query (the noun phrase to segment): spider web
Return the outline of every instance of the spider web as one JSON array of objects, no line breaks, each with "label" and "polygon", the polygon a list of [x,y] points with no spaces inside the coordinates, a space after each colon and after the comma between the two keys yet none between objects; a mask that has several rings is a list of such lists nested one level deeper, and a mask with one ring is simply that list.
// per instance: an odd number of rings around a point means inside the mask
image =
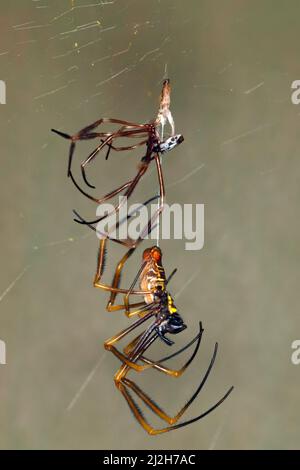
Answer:
[{"label": "spider web", "polygon": [[[297,331],[297,291],[298,267],[294,251],[298,248],[297,226],[298,202],[298,118],[299,110],[290,104],[289,83],[298,77],[298,44],[297,4],[284,11],[272,2],[258,0],[218,2],[203,0],[106,0],[10,0],[1,9],[0,80],[6,81],[6,104],[1,106],[1,155],[0,194],[2,202],[0,296],[0,338],[7,343],[7,365],[0,368],[0,443],[2,447],[43,448],[47,447],[92,448],[149,448],[149,441],[132,422],[125,403],[112,387],[117,361],[99,351],[105,339],[129,324],[126,318],[105,313],[105,296],[91,287],[98,244],[93,234],[72,222],[72,208],[92,214],[89,201],[84,201],[66,178],[68,144],[49,133],[52,126],[70,134],[101,117],[115,117],[135,122],[147,122],[156,116],[162,80],[167,71],[172,84],[172,112],[177,130],[185,135],[185,143],[162,161],[168,202],[206,203],[205,249],[201,252],[185,252],[183,240],[161,241],[166,272],[179,268],[170,288],[189,329],[181,344],[191,337],[201,318],[205,329],[200,361],[184,382],[173,385],[154,374],[141,378],[156,400],[178,407],[197,385],[202,370],[208,362],[215,339],[220,340],[221,350],[214,373],[197,405],[204,409],[236,380],[246,397],[248,408],[239,399],[201,425],[188,428],[182,433],[171,433],[154,446],[165,448],[202,448],[260,446],[260,437],[274,447],[281,437],[273,430],[289,428],[283,447],[293,446],[297,432],[286,417],[295,415],[298,399],[295,374],[283,361],[274,365],[273,358],[288,356],[291,331]],[[98,160],[90,172],[101,196],[135,173],[139,152],[112,156],[107,163]],[[149,172],[137,194],[140,203],[157,191],[156,172]],[[139,253],[128,268],[124,282],[132,279],[140,264]],[[88,155],[89,144],[78,145],[78,161]],[[279,252],[289,227],[288,250]],[[288,329],[281,312],[290,312]],[[111,266],[121,254],[116,249]],[[281,267],[272,269],[275,257]],[[263,422],[267,410],[272,419]],[[190,413],[198,414],[196,404]]]}]

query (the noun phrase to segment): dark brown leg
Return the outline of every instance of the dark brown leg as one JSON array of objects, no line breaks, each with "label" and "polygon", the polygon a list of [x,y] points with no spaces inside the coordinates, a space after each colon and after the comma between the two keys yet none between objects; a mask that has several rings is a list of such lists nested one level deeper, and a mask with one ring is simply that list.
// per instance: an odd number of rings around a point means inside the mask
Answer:
[{"label": "dark brown leg", "polygon": [[[133,243],[133,247],[129,249],[127,253],[123,257],[116,267],[115,273],[112,284],[112,287],[117,288],[119,285],[121,274],[125,263],[128,259],[131,256],[147,234],[151,233],[152,228],[155,222],[160,215],[163,209],[164,199],[165,194],[164,183],[161,169],[160,160],[158,154],[156,154],[155,157],[159,182],[160,194],[160,203],[158,208],[155,213],[147,224],[141,232],[140,238]],[[107,305],[107,309],[110,311],[113,310],[117,310],[121,309],[125,307],[125,312],[127,316],[130,316],[128,296],[134,294],[133,290],[129,289],[124,299],[124,304],[117,306],[113,308],[116,297],[118,292],[113,290],[111,292],[110,298]]]}]

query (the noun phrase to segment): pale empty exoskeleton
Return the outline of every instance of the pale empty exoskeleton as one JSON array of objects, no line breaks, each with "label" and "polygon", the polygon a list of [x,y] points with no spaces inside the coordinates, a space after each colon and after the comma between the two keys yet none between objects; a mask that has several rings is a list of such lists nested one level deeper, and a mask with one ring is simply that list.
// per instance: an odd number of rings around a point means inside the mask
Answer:
[{"label": "pale empty exoskeleton", "polygon": [[[168,79],[163,82],[159,110],[156,119],[148,123],[142,124],[138,124],[112,118],[102,118],[91,124],[85,127],[77,133],[71,136],[63,132],[52,129],[57,134],[71,141],[69,152],[68,167],[68,175],[78,190],[88,198],[98,204],[100,204],[114,197],[123,192],[123,196],[127,198],[131,196],[143,175],[146,173],[151,162],[154,160],[156,164],[159,186],[159,202],[157,210],[153,216],[152,225],[163,209],[165,193],[164,183],[161,165],[160,156],[170,151],[183,142],[184,138],[181,134],[175,134],[174,121],[170,109],[170,81]],[[102,150],[106,150],[105,160],[113,149],[115,152],[132,150],[141,146],[146,146],[146,152],[142,157],[138,165],[138,170],[135,176],[131,179],[102,197],[96,197],[84,190],[76,180],[72,171],[72,164],[76,142],[84,140],[93,140],[94,139],[100,140],[99,144],[88,156],[81,164],[81,171],[84,182],[91,188],[95,188],[88,180],[86,174],[86,168],[96,157]],[[164,127],[168,120],[171,127],[171,136],[161,142],[158,127],[160,126]],[[106,123],[122,125],[115,132],[96,132],[96,129],[101,125]],[[133,145],[118,146],[117,141],[124,139],[137,138],[141,140]],[[96,223],[107,217],[111,214],[87,222],[76,213],[77,217],[76,221],[83,224],[87,223],[92,224]],[[116,212],[120,209],[122,202],[120,202],[113,207]],[[129,240],[127,246],[131,245]]]}]

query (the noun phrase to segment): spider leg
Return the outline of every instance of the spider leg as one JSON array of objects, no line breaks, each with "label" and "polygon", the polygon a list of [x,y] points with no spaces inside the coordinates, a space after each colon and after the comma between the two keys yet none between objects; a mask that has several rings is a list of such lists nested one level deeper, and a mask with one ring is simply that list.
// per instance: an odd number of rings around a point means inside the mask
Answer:
[{"label": "spider leg", "polygon": [[146,128],[148,124],[142,124],[132,123],[128,121],[116,119],[114,118],[102,118],[87,126],[80,130],[78,134],[80,137],[89,133],[93,130],[100,126],[103,123],[121,124],[124,128]]},{"label": "spider leg", "polygon": [[143,332],[136,337],[127,345],[123,348],[123,353],[127,356],[131,354],[136,346],[138,341],[140,340],[143,333]]},{"label": "spider leg", "polygon": [[[97,198],[91,195],[84,190],[79,184],[76,180],[71,170],[72,160],[75,148],[75,143],[76,142],[72,141],[69,152],[68,165],[68,171],[67,176],[70,177],[75,187],[86,197],[91,200],[92,200],[98,204],[100,204],[110,199],[118,194],[123,190],[129,187],[132,183],[133,179],[125,183],[113,191],[112,191],[103,197]],[[142,144],[148,141],[143,141],[135,146],[129,147],[122,147],[118,148],[113,146],[112,144],[108,144],[108,148],[107,153],[105,158],[107,159],[112,148],[117,151],[130,149]],[[56,133],[68,139],[72,139],[72,137],[68,135],[52,129]],[[85,223],[79,220],[78,223]],[[101,140],[102,144],[105,141]]]},{"label": "spider leg", "polygon": [[[86,192],[79,186],[72,173],[70,169],[69,171],[69,176],[71,179],[76,188],[85,196],[98,204],[100,204],[114,197],[124,190],[130,186],[131,182],[131,181],[125,183],[111,192],[107,194],[100,199],[96,198],[92,196]],[[81,222],[85,219],[79,218],[82,220],[77,220],[75,221],[79,223],[83,223],[85,222]]]},{"label": "spider leg", "polygon": [[[118,384],[118,388],[122,393],[135,417],[144,430],[151,435],[156,435],[165,433],[191,424],[205,417],[221,405],[230,394],[234,387],[231,387],[220,400],[207,410],[196,417],[178,424],[173,424],[176,417],[171,417],[168,415],[149,397],[132,381],[125,378]],[[156,429],[151,426],[145,418],[129,392],[126,388],[125,385],[133,390],[146,405],[158,416],[165,421],[171,425],[161,429]]]},{"label": "spider leg", "polygon": [[175,268],[171,273],[166,280],[166,284],[167,286],[173,277],[177,272],[177,268]]},{"label": "spider leg", "polygon": [[[109,233],[105,232],[106,233],[102,233],[95,227],[91,223],[87,221],[75,210],[73,210],[73,212],[78,219],[79,220],[75,219],[73,220],[78,221],[87,226],[94,231],[100,234],[102,239],[103,238],[107,238],[111,240],[115,241],[119,243],[124,244],[124,246],[135,246],[135,244],[133,240],[129,238],[127,240],[129,241],[124,241],[124,243],[120,240],[115,239],[109,236]],[[119,228],[122,223],[129,220],[129,219],[133,217],[139,209],[158,199],[160,195],[155,195],[136,208],[133,212],[131,212],[127,215],[121,220],[118,221],[113,229],[113,231],[114,231]],[[112,193],[108,195],[104,197],[107,199]],[[128,185],[128,183],[125,183],[122,188]],[[116,190],[114,191],[120,191],[118,190],[120,189]]]},{"label": "spider leg", "polygon": [[163,211],[165,195],[165,189],[164,182],[161,165],[159,155],[156,153],[154,156],[156,164],[158,178],[159,184],[159,203],[157,208],[153,215],[148,223],[141,232],[140,237],[142,239],[144,239],[151,231],[156,221],[159,217],[162,211]]},{"label": "spider leg", "polygon": [[[175,370],[162,366],[160,362],[151,361],[140,355],[137,358],[148,364],[143,366],[137,364],[136,355],[136,351],[138,348],[138,343],[143,344],[143,350],[148,349],[151,344],[158,338],[158,332],[153,336],[145,341],[145,331],[139,335],[125,347],[124,354],[123,354],[113,345],[117,342],[133,329],[127,329],[104,342],[104,348],[110,351],[124,364],[137,372],[141,372],[149,368],[153,368],[170,376],[178,378],[182,375],[194,359],[199,349],[202,337],[203,330],[200,324],[200,331],[196,337],[197,343],[195,348],[191,356],[179,370]],[[130,355],[126,355],[125,351],[128,351]],[[188,345],[190,346],[195,340],[195,339]],[[152,316],[154,313],[152,310]]]},{"label": "spider leg", "polygon": [[[194,401],[202,389],[213,367],[217,352],[218,345],[216,343],[213,355],[207,370],[199,386],[192,396],[188,401],[174,417],[171,417],[167,414],[147,395],[132,381],[126,378],[128,370],[123,365],[115,378],[116,386],[122,393],[135,417],[143,428],[151,435],[161,434],[188,425],[201,419],[218,407],[229,395],[232,392],[233,388],[232,386],[219,401],[205,412],[190,420],[177,424],[178,421]],[[153,428],[144,417],[131,395],[127,387],[137,394],[138,397],[158,416],[169,424],[167,427],[160,429]]]},{"label": "spider leg", "polygon": [[72,136],[71,136],[68,134],[58,130],[52,128],[51,131],[66,139],[71,140],[72,140]]},{"label": "spider leg", "polygon": [[[72,141],[69,152],[68,167],[68,176],[71,176],[73,183],[80,192],[90,199],[95,200],[95,202],[101,201],[101,198],[96,199],[84,191],[75,180],[73,175],[70,174],[73,155],[75,148],[75,142],[79,140],[90,140],[99,137],[105,137],[106,140],[100,139],[101,143],[89,156],[82,164],[84,166],[91,159],[107,144],[108,148],[105,159],[107,159],[111,150],[112,149],[116,151],[130,150],[145,144],[148,140],[144,140],[134,145],[123,147],[116,147],[112,144],[112,140],[118,136],[131,137],[139,137],[139,134],[143,133],[149,136],[149,124],[141,125],[137,125],[129,123],[130,127],[128,128],[124,126],[114,133],[91,133],[90,131],[104,122],[124,123],[127,122],[114,119],[103,118],[88,126],[84,128],[76,134],[72,136],[56,129],[50,129],[55,133],[64,138]],[[87,182],[84,170],[83,171],[83,176],[86,183],[89,187],[96,188]]]},{"label": "spider leg", "polygon": [[[159,361],[157,361],[161,363],[169,360],[175,357],[183,352],[189,348],[194,342],[198,340],[199,336],[202,336],[204,330],[202,327],[202,322],[200,322],[199,324],[200,330],[199,328],[199,333],[189,342],[183,347],[177,351],[169,355],[162,358],[161,357]],[[140,360],[144,360],[145,359],[143,355]]]},{"label": "spider leg", "polygon": [[114,289],[117,289],[119,285],[121,274],[125,263],[128,259],[134,252],[139,245],[148,234],[152,231],[154,223],[159,216],[163,209],[164,199],[165,193],[164,184],[160,162],[158,154],[156,154],[155,157],[159,181],[160,193],[159,200],[160,198],[160,203],[154,214],[148,222],[146,226],[142,229],[140,237],[133,243],[131,247],[118,264],[115,273],[112,284],[113,290],[111,290],[111,294],[106,308],[110,311],[113,310],[117,310],[125,308],[125,314],[129,317],[133,315],[130,313],[129,296],[134,293],[133,289],[137,278],[136,279],[124,298],[124,304],[116,306],[114,306],[115,299],[118,292]]},{"label": "spider leg", "polygon": [[[88,224],[88,227],[92,229],[93,231],[97,232],[98,235],[100,235],[100,240],[107,239],[116,242],[116,243],[126,247],[128,248],[128,241],[115,238],[111,237],[108,233],[104,232],[103,233],[94,227],[92,225]],[[73,212],[76,216],[84,221],[84,219],[76,212],[78,211],[73,210]]]},{"label": "spider leg", "polygon": [[108,144],[108,148],[105,158],[105,160],[108,160],[108,158],[112,148],[113,148],[111,143]]},{"label": "spider leg", "polygon": [[[114,303],[115,298],[118,293],[126,294],[129,289],[120,289],[118,288],[123,267],[125,263],[135,250],[137,246],[142,240],[137,240],[135,247],[129,249],[118,264],[116,268],[113,282],[111,286],[106,284],[100,283],[105,267],[106,253],[107,249],[106,247],[108,240],[114,241],[127,247],[128,249],[128,243],[121,240],[115,239],[106,234],[102,234],[104,235],[100,242],[97,260],[97,268],[94,280],[94,286],[111,292],[111,297],[107,305],[107,310],[109,311],[125,309],[125,305],[118,306],[113,306],[116,308],[110,308]],[[138,291],[131,291],[132,295],[144,295],[152,292]],[[143,205],[147,205],[154,200],[155,200],[160,196],[155,196],[145,201]],[[140,302],[135,304],[130,305],[130,307],[145,306],[145,302]],[[126,220],[130,219],[134,215],[135,211],[126,216]],[[88,227],[93,230],[96,231],[95,227],[87,223]],[[123,223],[123,219],[116,224],[116,228]],[[77,217],[81,218],[85,222],[78,213],[74,211]],[[131,312],[129,316],[137,314],[136,312]]]},{"label": "spider leg", "polygon": [[[130,182],[126,183],[127,187],[127,189],[124,194],[122,199],[119,203],[115,205],[113,210],[109,213],[104,216],[103,216],[91,221],[87,221],[83,222],[80,220],[73,219],[77,222],[81,224],[86,224],[90,225],[92,224],[96,224],[113,214],[113,213],[118,212],[122,205],[124,205],[126,198],[128,199],[131,195],[142,176],[144,175],[148,168],[149,163],[145,163],[145,164],[141,166],[136,175]],[[118,191],[119,192],[122,190]]]},{"label": "spider leg", "polygon": [[148,365],[138,365],[135,361],[131,360],[128,358],[115,347],[107,342],[105,342],[104,345],[105,349],[111,352],[124,364],[128,367],[136,371],[137,372],[141,372],[157,365],[159,366],[159,363],[155,363]]},{"label": "spider leg", "polygon": [[[139,239],[134,241],[128,241],[127,244],[128,247],[136,248],[141,241],[151,232],[155,223],[163,209],[164,203],[165,191],[163,178],[159,155],[155,154],[154,159],[155,157],[156,164],[159,183],[160,192],[159,199],[160,197],[160,202],[157,209],[141,232]],[[103,220],[107,217],[115,212],[119,211],[120,207],[125,203],[126,198],[130,197],[135,187],[142,176],[146,171],[148,167],[148,164],[144,164],[141,168],[133,181],[132,185],[128,188],[119,204],[115,206],[112,212],[95,220],[91,221],[85,221],[74,219],[76,222],[89,225],[90,226]]]},{"label": "spider leg", "polygon": [[75,143],[72,137],[72,136],[69,135],[60,131],[53,129],[51,129],[51,131],[68,140],[70,140],[72,141],[70,145],[68,161],[68,167],[67,176],[69,177],[71,173],[71,168],[73,156],[75,148]]},{"label": "spider leg", "polygon": [[81,171],[84,182],[91,188],[95,189],[95,186],[89,183],[87,179],[85,171],[85,167],[89,162],[93,160],[100,150],[106,145],[108,145],[110,151],[110,147],[113,140],[113,135],[109,135],[104,141],[102,139],[100,145],[97,146],[93,151],[81,164]]},{"label": "spider leg", "polygon": [[[134,290],[133,290],[136,283],[136,279],[138,278],[140,273],[144,267],[143,263],[137,274],[134,281],[131,285],[126,294],[126,301],[124,298],[124,304],[118,305],[114,304],[117,293],[111,291],[110,297],[107,304],[106,309],[109,311],[125,310],[125,314],[129,317],[133,316],[141,312],[135,311],[130,311],[130,308],[140,306],[144,306],[148,305],[144,302],[145,301],[133,304],[129,304],[128,297],[133,294]],[[122,258],[119,262],[116,268],[112,283],[112,287],[118,288],[120,283],[121,274],[125,264],[129,258],[134,252],[136,250],[137,246],[129,249]]]},{"label": "spider leg", "polygon": [[[136,321],[131,325],[109,339],[104,342],[107,344],[113,344],[119,341],[132,331],[138,327],[153,316],[153,314],[150,310],[144,317],[139,319]],[[142,342],[142,336],[146,333],[144,332],[139,335],[140,342],[141,340]],[[151,332],[153,329],[152,327]]]},{"label": "spider leg", "polygon": [[[105,266],[105,262],[106,248],[107,238],[100,239],[100,244],[98,253],[97,264],[97,268],[93,283],[94,287],[96,287],[109,292],[117,294],[126,294],[128,291],[128,289],[121,289],[115,286],[107,285],[100,282],[104,271]],[[140,295],[144,296],[146,292],[147,294],[152,292],[138,291],[133,291],[132,294],[135,295]]]},{"label": "spider leg", "polygon": [[183,348],[170,356],[174,357],[182,352],[192,345],[197,340],[196,346],[193,353],[183,366],[178,370],[173,370],[165,367],[160,363],[163,362],[171,357],[164,358],[154,362],[150,360],[143,356],[140,357],[141,360],[147,364],[151,365],[156,369],[169,375],[177,378],[181,376],[192,362],[194,359],[199,349],[201,342],[204,329],[202,328],[202,324],[200,321],[200,330],[196,337],[189,343]]},{"label": "spider leg", "polygon": [[[142,366],[138,365],[134,362],[129,359],[123,354],[119,351],[113,346],[110,346],[109,350],[125,364],[129,367],[137,372],[143,371],[149,368],[153,368],[169,376],[176,378],[180,377],[190,365],[196,356],[200,346],[202,335],[203,329],[197,336],[197,341],[195,349],[190,357],[180,369],[176,370],[168,368],[162,365],[160,360],[158,361],[153,361],[148,359],[143,356],[141,356],[138,358],[148,365]],[[129,346],[132,347],[140,337],[136,337],[131,344],[127,346],[127,351]],[[157,334],[155,337],[151,338],[151,343],[157,338]],[[147,348],[149,347],[147,344]]]},{"label": "spider leg", "polygon": [[[104,345],[105,349],[109,350],[120,359],[123,363],[116,376],[122,375],[121,370],[127,370],[128,368],[132,368],[138,371],[145,370],[140,368],[146,366],[138,366],[135,361],[138,359],[142,352],[146,350],[158,337],[158,333],[154,331],[158,323],[155,319],[135,340],[135,346],[133,351],[128,357],[123,354],[114,347],[113,345],[133,330],[139,326],[147,320],[155,315],[156,311],[157,310],[153,309],[143,317],[138,320],[126,329],[115,335],[111,338],[105,341]],[[154,335],[151,334],[154,332]],[[125,363],[123,359],[126,361]]]},{"label": "spider leg", "polygon": [[[147,144],[148,140],[148,139],[140,141],[136,144],[128,146],[119,146],[121,147],[112,146],[111,144],[107,144],[108,146],[109,147],[115,151],[119,152],[120,151],[125,151],[132,150],[145,144]],[[139,138],[142,136],[137,135],[133,135],[130,137],[135,138],[135,137]],[[106,160],[108,159],[108,155],[107,154],[105,158]],[[109,151],[108,154],[110,151],[109,149]]]},{"label": "spider leg", "polygon": [[[161,363],[170,359],[180,354],[186,350],[196,342],[203,333],[202,323],[200,321],[199,326],[200,324],[200,330],[198,334],[189,342],[183,347],[177,351],[168,356],[159,359],[159,361],[155,361]],[[123,352],[127,355],[132,352],[134,346],[135,346],[136,342],[140,335],[139,336],[126,346],[124,347]],[[143,361],[148,359],[143,356],[142,355],[139,359]]]},{"label": "spider leg", "polygon": [[[112,147],[112,142],[116,139],[120,137],[135,137],[141,133],[145,133],[144,129],[133,129],[126,131],[122,131],[122,128],[114,133],[108,134],[105,140],[101,140],[101,142],[89,155],[81,164],[81,170],[82,176],[86,184],[91,188],[95,188],[95,186],[90,184],[87,179],[85,169],[86,165],[93,161],[96,156],[105,146]],[[148,140],[143,140],[137,144],[125,147],[114,147],[115,150],[120,151],[127,150],[131,150],[141,145],[142,145],[148,141]],[[108,154],[106,154],[106,159],[108,158]],[[109,154],[110,149],[109,147],[108,152]]]},{"label": "spider leg", "polygon": [[[139,181],[146,172],[150,163],[151,159],[151,155],[152,151],[150,146],[147,151],[146,158],[141,165],[135,177],[130,181],[121,201],[116,205],[114,207],[113,211],[103,216],[91,221],[87,221],[83,222],[82,220],[74,219],[77,222],[83,224],[93,224],[98,223],[108,217],[114,213],[119,211],[121,207],[125,202],[126,198],[129,198],[133,192]],[[161,166],[159,155],[156,153],[153,158],[155,159],[156,163],[158,178],[159,179],[160,195],[161,200],[159,205],[151,220],[152,225],[162,211],[165,192]],[[141,233],[141,238],[144,238],[148,232],[148,227],[146,226]],[[121,187],[109,194],[117,195],[121,191]],[[84,165],[87,160],[81,164],[84,170],[83,164]],[[83,192],[85,195],[87,193]]]}]

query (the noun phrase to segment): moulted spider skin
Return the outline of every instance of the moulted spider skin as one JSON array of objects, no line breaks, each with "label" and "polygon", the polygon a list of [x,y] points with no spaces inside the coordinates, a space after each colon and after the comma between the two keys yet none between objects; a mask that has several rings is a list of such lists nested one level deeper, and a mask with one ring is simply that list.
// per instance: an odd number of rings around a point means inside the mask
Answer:
[{"label": "moulted spider skin", "polygon": [[[182,134],[175,135],[175,129],[174,122],[170,108],[170,95],[171,91],[170,80],[166,79],[163,83],[160,99],[159,110],[156,118],[148,123],[140,124],[113,118],[102,118],[85,127],[72,136],[58,130],[52,129],[52,131],[66,139],[71,140],[68,162],[68,175],[77,189],[86,197],[99,205],[123,192],[123,196],[128,199],[133,193],[142,177],[147,171],[151,162],[155,160],[159,185],[160,198],[155,218],[157,219],[162,211],[165,194],[163,175],[161,165],[160,155],[167,153],[172,150],[184,141]],[[96,197],[82,188],[75,178],[72,169],[72,165],[76,142],[84,140],[92,140],[99,139],[100,143],[88,156],[85,160],[81,162],[81,173],[84,181],[88,187],[95,188],[95,186],[89,183],[86,174],[86,168],[96,157],[102,150],[106,151],[105,158],[107,160],[112,150],[117,152],[132,150],[142,146],[146,146],[146,152],[141,158],[136,175],[131,179],[102,197]],[[100,218],[90,221],[86,221],[76,213],[76,217],[75,221],[82,224],[93,224],[97,223],[120,209],[122,202],[115,205],[114,211]],[[106,123],[122,125],[115,132],[96,132],[97,128]],[[162,130],[161,135],[163,135],[163,130],[166,122],[169,122],[171,129],[171,136],[162,141],[157,127],[161,126]],[[136,138],[140,140],[133,145],[118,146],[116,141],[129,138],[134,139]]]}]

